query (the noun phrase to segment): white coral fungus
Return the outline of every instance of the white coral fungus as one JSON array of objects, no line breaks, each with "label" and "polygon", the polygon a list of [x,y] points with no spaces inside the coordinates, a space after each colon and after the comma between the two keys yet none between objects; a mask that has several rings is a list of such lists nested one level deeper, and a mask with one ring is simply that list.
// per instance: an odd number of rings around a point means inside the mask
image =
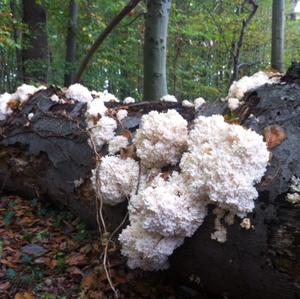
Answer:
[{"label": "white coral fungus", "polygon": [[236,98],[240,100],[244,97],[245,93],[255,89],[267,83],[272,84],[274,83],[274,81],[269,79],[268,75],[264,72],[260,71],[251,76],[245,76],[239,80],[233,82],[229,89],[227,99],[232,98]]},{"label": "white coral fungus", "polygon": [[131,97],[126,97],[123,102],[123,104],[126,104],[135,103],[135,99]]},{"label": "white coral fungus", "polygon": [[191,102],[187,100],[183,100],[182,102],[182,106],[185,107],[194,107],[194,104]]},{"label": "white coral fungus", "polygon": [[241,126],[226,123],[222,115],[216,115],[209,117],[205,117],[201,116],[195,120],[195,124],[189,135],[188,145],[189,151],[183,155],[180,165],[184,177],[191,193],[196,194],[206,193],[210,201],[225,209],[234,211],[237,215],[242,216],[251,211],[254,207],[254,200],[258,195],[254,185],[260,181],[265,172],[269,158],[269,153],[262,136],[249,129],[245,129]]},{"label": "white coral fungus", "polygon": [[112,118],[105,116],[103,117],[101,117],[101,118],[97,123],[91,130],[91,134],[93,141],[98,148],[102,148],[101,147],[115,136],[115,131],[117,127],[117,125],[116,121]]},{"label": "white coral fungus", "polygon": [[240,103],[239,99],[235,98],[229,98],[228,101],[228,108],[232,111],[236,110],[240,105]]},{"label": "white coral fungus", "polygon": [[170,95],[168,94],[164,96],[160,99],[160,101],[165,102],[177,102],[177,100],[175,96],[174,95]]},{"label": "white coral fungus", "polygon": [[94,188],[97,188],[96,179],[97,171],[100,179],[100,188],[103,198],[103,202],[111,205],[115,205],[124,201],[135,188],[136,188],[139,170],[138,162],[130,158],[126,159],[122,159],[118,156],[106,156],[102,158],[101,162],[92,172],[92,176],[91,180]]},{"label": "white coral fungus", "polygon": [[202,105],[206,103],[205,99],[204,99],[201,97],[197,98],[194,100],[195,111],[196,110],[198,110]]},{"label": "white coral fungus", "polygon": [[188,131],[187,130],[187,121],[175,110],[169,110],[165,113],[158,113],[157,111],[153,111],[148,114],[143,116],[141,121],[140,128],[137,130],[134,142],[137,150],[137,154],[143,165],[149,168],[156,167],[161,167],[168,164],[175,165],[179,162],[180,157],[186,148]]},{"label": "white coral fungus", "polygon": [[20,101],[20,103],[23,103],[28,100],[30,96],[37,92],[39,90],[44,88],[43,86],[40,88],[36,88],[35,86],[24,84],[22,84],[22,85],[18,87],[15,93],[11,95],[11,99]]},{"label": "white coral fungus", "polygon": [[118,121],[120,121],[120,122],[127,117],[128,113],[127,110],[122,109],[118,111],[116,116],[117,116]]},{"label": "white coral fungus", "polygon": [[116,136],[108,142],[109,146],[108,150],[110,155],[113,155],[119,152],[120,152],[120,150],[127,147],[129,143],[127,138],[123,136],[119,135],[120,136]]},{"label": "white coral fungus", "polygon": [[88,102],[92,101],[93,98],[90,92],[87,88],[80,84],[76,83],[77,84],[70,85],[65,94],[67,98],[79,101],[80,102]]},{"label": "white coral fungus", "polygon": [[0,95],[0,121],[5,120],[7,116],[11,114],[13,112],[9,107],[7,104],[8,104],[11,99],[11,94],[7,93],[5,93]]},{"label": "white coral fungus", "polygon": [[136,195],[132,196],[129,206],[129,213],[132,219],[140,218],[141,225],[146,231],[160,234],[165,237],[181,237],[192,236],[193,234],[202,223],[206,215],[206,202],[197,198],[192,198],[186,189],[185,183],[182,177],[176,171],[166,180],[160,175],[154,178],[150,185]]},{"label": "white coral fungus", "polygon": [[148,232],[142,228],[140,223],[136,222],[126,227],[119,236],[119,240],[122,244],[122,248],[121,253],[128,258],[127,264],[132,269],[136,268],[140,268],[146,271],[162,270],[168,268],[168,258],[173,252],[173,251],[183,243],[183,238],[169,237],[163,237],[158,234]]},{"label": "white coral fungus", "polygon": [[87,110],[86,112],[88,119],[100,117],[98,116],[104,116],[107,110],[106,106],[105,106],[103,101],[99,98],[95,98],[87,104]]}]

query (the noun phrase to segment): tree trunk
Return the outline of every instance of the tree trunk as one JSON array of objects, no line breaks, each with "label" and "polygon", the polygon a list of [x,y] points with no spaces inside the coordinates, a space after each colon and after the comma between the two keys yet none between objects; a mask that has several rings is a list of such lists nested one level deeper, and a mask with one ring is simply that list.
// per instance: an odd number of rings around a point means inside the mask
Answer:
[{"label": "tree trunk", "polygon": [[147,12],[145,22],[144,54],[144,101],[156,101],[168,93],[167,87],[166,70],[167,39],[169,13],[171,4],[171,0],[149,0],[147,3]]},{"label": "tree trunk", "polygon": [[[22,54],[20,49],[18,48],[16,48],[16,55],[17,73],[16,80],[20,82],[24,81],[23,80],[22,61]],[[10,5],[12,16],[15,22],[16,20],[17,22],[17,14],[16,1],[14,0],[10,0]],[[13,37],[16,44],[20,43],[21,41],[20,32],[19,34],[18,30],[15,25],[13,31]]]},{"label": "tree trunk", "polygon": [[69,21],[67,37],[66,42],[66,72],[64,78],[64,86],[68,86],[74,83],[75,79],[74,66],[75,68],[74,62],[75,64],[76,50],[76,41],[77,21],[78,5],[76,1],[77,0],[70,0],[69,7]]},{"label": "tree trunk", "polygon": [[[219,243],[209,238],[214,229],[214,220],[211,212],[204,223],[192,237],[187,239],[171,258],[171,268],[168,274],[194,288],[203,288],[215,294],[231,299],[300,299],[300,204],[288,202],[287,198],[292,176],[300,177],[299,141],[300,137],[300,64],[295,63],[283,79],[284,84],[266,85],[246,95],[241,106],[235,113],[243,126],[262,134],[265,128],[271,125],[278,125],[285,131],[287,138],[279,145],[272,150],[272,157],[266,173],[261,183],[257,187],[259,194],[253,213],[248,215],[253,226],[247,231],[240,227],[240,219],[236,218],[234,224],[228,228],[227,242]],[[94,194],[90,182],[91,170],[95,164],[95,155],[90,145],[85,120],[86,104],[74,103],[59,104],[50,100],[54,93],[63,98],[62,90],[51,87],[37,93],[1,124],[0,147],[0,188],[7,192],[61,202],[69,209],[92,224],[96,223]],[[117,130],[129,130],[134,134],[139,125],[142,115],[152,110],[163,111],[175,108],[191,125],[195,116],[194,109],[184,107],[179,103],[151,102],[143,102],[123,106],[119,103],[107,103],[111,115],[120,108],[128,109],[128,117],[124,119]],[[126,203],[112,207],[105,206],[105,218],[111,232],[122,220],[126,211]],[[226,103],[220,101],[203,105],[196,114],[208,116],[215,114],[230,115]],[[35,116],[28,122],[28,114],[33,111]],[[106,155],[105,147],[100,154]]]},{"label": "tree trunk", "polygon": [[34,0],[22,0],[23,8],[23,23],[27,25],[28,29],[27,33],[24,33],[22,41],[22,49],[23,71],[24,81],[27,82],[36,81],[44,83],[48,83],[49,63],[49,54],[47,30],[47,15],[46,11],[43,6],[39,4]]},{"label": "tree trunk", "polygon": [[284,0],[273,0],[272,11],[272,43],[271,64],[272,68],[279,71],[279,72],[283,72],[284,66],[284,38],[285,16],[285,4]]}]

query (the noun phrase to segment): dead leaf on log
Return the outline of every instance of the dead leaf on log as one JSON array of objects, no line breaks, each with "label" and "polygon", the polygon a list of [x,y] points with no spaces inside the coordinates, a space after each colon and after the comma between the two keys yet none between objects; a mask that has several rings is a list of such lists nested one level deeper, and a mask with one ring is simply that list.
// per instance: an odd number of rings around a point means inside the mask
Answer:
[{"label": "dead leaf on log", "polygon": [[26,292],[22,293],[18,292],[14,297],[14,299],[35,299],[35,297],[32,293]]},{"label": "dead leaf on log", "polygon": [[269,126],[264,129],[264,137],[267,144],[268,151],[273,149],[277,146],[281,144],[287,137],[287,136],[283,128],[277,125],[271,125],[273,126]]}]

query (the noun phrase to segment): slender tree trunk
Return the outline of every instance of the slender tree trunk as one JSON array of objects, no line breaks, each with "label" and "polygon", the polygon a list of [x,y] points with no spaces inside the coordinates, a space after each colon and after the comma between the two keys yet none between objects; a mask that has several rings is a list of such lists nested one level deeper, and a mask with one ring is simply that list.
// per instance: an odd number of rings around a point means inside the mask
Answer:
[{"label": "slender tree trunk", "polygon": [[[16,80],[20,82],[23,81],[22,59],[22,54],[20,49],[18,48],[16,48],[16,63],[17,73]],[[17,12],[16,1],[14,0],[10,0],[10,5],[12,16],[15,22],[16,20],[17,22]],[[20,33],[17,29],[15,25],[13,31],[13,37],[16,44],[21,42],[21,38]]]},{"label": "slender tree trunk", "polygon": [[272,68],[273,68],[281,72],[283,72],[284,64],[283,59],[284,61],[284,35],[285,13],[285,4],[284,0],[273,0],[272,11],[272,43],[271,64]]},{"label": "slender tree trunk", "polygon": [[169,92],[167,90],[166,67],[167,39],[168,23],[171,0],[149,0],[147,4],[147,12],[145,22],[144,60],[144,101],[153,101],[158,100]]},{"label": "slender tree trunk", "polygon": [[66,71],[64,79],[64,85],[67,86],[71,85],[75,80],[74,66],[76,54],[76,41],[77,21],[78,5],[76,1],[77,0],[70,0],[69,7],[69,21],[67,37],[66,42]]},{"label": "slender tree trunk", "polygon": [[27,25],[28,29],[28,33],[23,35],[22,46],[23,74],[25,82],[33,81],[37,81],[45,83],[49,82],[48,81],[49,63],[49,53],[47,31],[47,13],[45,9],[38,2],[34,0],[22,0],[23,8],[23,23]]},{"label": "slender tree trunk", "polygon": [[290,14],[290,16],[291,20],[295,21],[297,17],[295,10],[295,8],[297,4],[298,0],[294,0],[290,1],[292,2],[292,10]]}]

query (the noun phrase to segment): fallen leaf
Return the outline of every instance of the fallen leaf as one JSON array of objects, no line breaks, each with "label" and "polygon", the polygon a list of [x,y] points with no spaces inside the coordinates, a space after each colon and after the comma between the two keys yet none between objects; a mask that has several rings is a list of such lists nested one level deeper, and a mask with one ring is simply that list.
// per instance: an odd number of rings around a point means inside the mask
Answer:
[{"label": "fallen leaf", "polygon": [[7,282],[1,283],[0,286],[0,290],[5,291],[9,289],[10,287],[10,283],[8,280]]},{"label": "fallen leaf", "polygon": [[131,139],[132,137],[132,133],[128,130],[124,130],[119,134],[122,136],[126,137],[127,139]]},{"label": "fallen leaf", "polygon": [[15,296],[14,299],[35,299],[34,295],[32,293],[26,292],[22,293],[18,292]]},{"label": "fallen leaf", "polygon": [[82,278],[83,276],[83,272],[77,267],[73,266],[66,269],[67,274],[68,272],[72,277],[77,278]]},{"label": "fallen leaf", "polygon": [[283,129],[279,126],[277,125],[271,125],[273,126],[269,126],[264,129],[264,137],[267,144],[268,151],[269,150],[271,150],[282,143],[285,140],[287,136]]},{"label": "fallen leaf", "polygon": [[68,264],[70,266],[82,266],[87,264],[86,256],[82,254],[76,253],[74,254],[72,254],[66,258],[66,264]]},{"label": "fallen leaf", "polygon": [[95,273],[94,272],[90,272],[90,273],[84,276],[81,282],[81,286],[82,288],[86,288],[88,289],[92,288],[93,284],[95,286],[97,283],[97,277]]}]

